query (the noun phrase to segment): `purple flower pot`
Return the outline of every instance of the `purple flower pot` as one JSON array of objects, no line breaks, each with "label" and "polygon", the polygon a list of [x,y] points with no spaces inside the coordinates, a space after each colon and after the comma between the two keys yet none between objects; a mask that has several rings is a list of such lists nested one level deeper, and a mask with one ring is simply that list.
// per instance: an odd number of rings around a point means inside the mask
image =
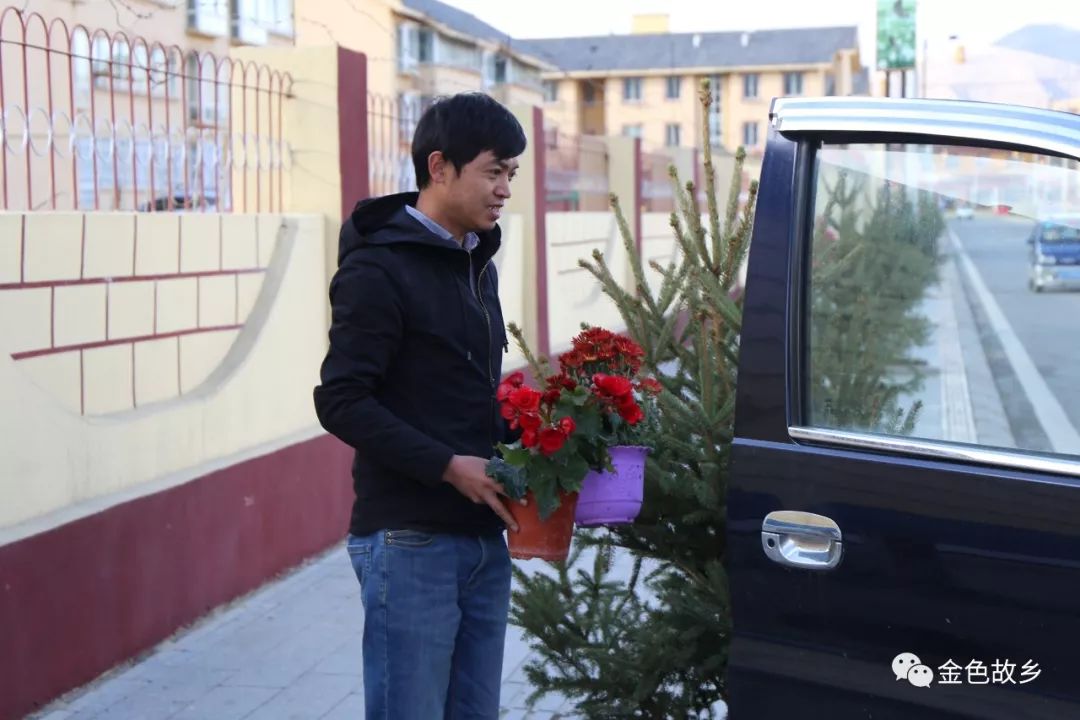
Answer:
[{"label": "purple flower pot", "polygon": [[609,449],[615,473],[591,471],[584,479],[576,510],[575,521],[577,525],[587,527],[610,525],[629,524],[636,518],[642,508],[645,461],[650,448],[638,446],[616,446]]}]

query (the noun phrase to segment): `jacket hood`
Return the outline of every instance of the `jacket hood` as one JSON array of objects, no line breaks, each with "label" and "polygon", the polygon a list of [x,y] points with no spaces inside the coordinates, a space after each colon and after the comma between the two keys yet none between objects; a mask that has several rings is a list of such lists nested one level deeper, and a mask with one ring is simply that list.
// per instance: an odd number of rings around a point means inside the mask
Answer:
[{"label": "jacket hood", "polygon": [[[339,267],[352,252],[365,246],[390,245],[402,243],[424,245],[451,251],[462,249],[456,243],[437,236],[405,210],[406,205],[415,206],[419,196],[418,192],[408,192],[366,199],[359,202],[349,218],[343,223],[339,238],[338,263]],[[477,233],[480,243],[476,252],[482,263],[493,257],[500,245],[501,231],[497,224],[491,231]]]}]

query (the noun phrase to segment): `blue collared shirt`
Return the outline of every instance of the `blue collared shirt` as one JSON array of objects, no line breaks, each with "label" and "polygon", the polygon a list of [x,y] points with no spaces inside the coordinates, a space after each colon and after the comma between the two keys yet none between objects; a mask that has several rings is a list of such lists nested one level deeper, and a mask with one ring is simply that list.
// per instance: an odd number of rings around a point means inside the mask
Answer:
[{"label": "blue collared shirt", "polygon": [[479,236],[474,232],[468,232],[464,237],[463,242],[459,244],[451,233],[414,206],[406,205],[405,208],[408,213],[432,232],[441,238],[452,241],[470,253],[479,245]]}]

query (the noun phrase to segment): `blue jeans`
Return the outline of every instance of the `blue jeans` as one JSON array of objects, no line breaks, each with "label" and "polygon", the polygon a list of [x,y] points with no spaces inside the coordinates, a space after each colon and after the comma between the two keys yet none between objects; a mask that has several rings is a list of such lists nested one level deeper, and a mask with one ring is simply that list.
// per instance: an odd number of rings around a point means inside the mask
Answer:
[{"label": "blue jeans", "polygon": [[405,530],[384,530],[364,537],[348,536],[347,550],[360,584],[365,617],[363,636],[363,674],[367,720],[496,720],[499,715],[499,694],[510,593],[511,563],[503,535],[460,536]]}]

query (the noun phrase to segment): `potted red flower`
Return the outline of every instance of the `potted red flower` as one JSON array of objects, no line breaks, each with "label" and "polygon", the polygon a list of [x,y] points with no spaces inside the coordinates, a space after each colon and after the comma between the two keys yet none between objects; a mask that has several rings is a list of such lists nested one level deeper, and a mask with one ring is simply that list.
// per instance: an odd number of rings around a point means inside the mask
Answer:
[{"label": "potted red flower", "polygon": [[[653,400],[659,387],[654,380],[638,378],[644,351],[629,338],[600,328],[589,328],[574,338],[571,350],[560,357],[560,372],[552,374],[523,347],[537,377],[545,377],[540,390],[527,387],[523,373],[513,373],[498,388],[497,395],[503,417],[522,434],[517,442],[499,447],[501,457],[490,462],[487,472],[502,483],[511,499],[530,498],[526,506],[509,505],[521,530],[509,536],[511,556],[560,560],[567,556],[575,518],[578,524],[590,525],[632,522],[641,508],[644,460],[646,450],[638,440],[644,421],[655,413]],[[521,333],[510,330],[522,345]]]},{"label": "potted red flower", "polygon": [[498,388],[497,395],[502,414],[512,429],[520,431],[520,439],[510,445],[499,445],[500,456],[489,463],[488,474],[502,483],[508,495],[514,499],[527,498],[529,502],[524,507],[512,502],[509,507],[520,530],[507,536],[512,557],[562,560],[567,557],[574,521],[574,512],[581,484],[591,467],[601,467],[606,461],[606,446],[601,434],[602,422],[600,405],[592,400],[588,388],[560,373],[547,377],[541,390],[526,386],[523,373],[517,372],[508,377]]},{"label": "potted red flower", "polygon": [[609,458],[605,468],[593,469],[583,481],[576,510],[576,524],[584,526],[626,524],[632,522],[640,511],[643,498],[645,460],[650,449],[643,444],[642,437],[656,415],[656,397],[662,388],[654,378],[639,376],[644,352],[641,347],[627,336],[616,334],[602,328],[588,328],[573,339],[571,350],[558,357],[564,373],[578,383],[590,378],[601,409]]}]

